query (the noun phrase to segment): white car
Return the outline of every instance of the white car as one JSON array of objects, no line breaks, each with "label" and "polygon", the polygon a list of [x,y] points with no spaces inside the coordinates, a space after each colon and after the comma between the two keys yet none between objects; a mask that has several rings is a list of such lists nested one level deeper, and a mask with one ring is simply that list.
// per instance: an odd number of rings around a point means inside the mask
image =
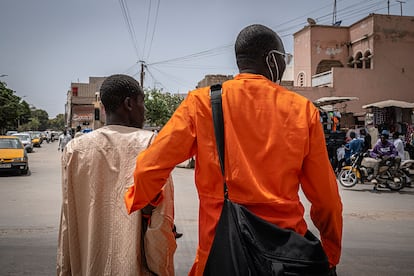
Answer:
[{"label": "white car", "polygon": [[28,153],[31,153],[33,151],[33,147],[31,135],[28,133],[16,133],[12,135],[15,136],[19,138],[24,146],[24,147]]}]

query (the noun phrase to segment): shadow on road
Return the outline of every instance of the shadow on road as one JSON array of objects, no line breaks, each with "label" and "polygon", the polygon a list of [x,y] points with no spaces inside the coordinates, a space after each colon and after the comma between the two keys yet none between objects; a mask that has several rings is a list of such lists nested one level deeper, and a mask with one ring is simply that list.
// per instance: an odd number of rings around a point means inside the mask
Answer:
[{"label": "shadow on road", "polygon": [[[411,187],[404,187],[402,190],[398,191],[392,191],[388,189],[384,188],[378,188],[378,191],[375,193],[382,194],[380,193],[389,194],[396,193],[401,194],[414,195],[414,189]],[[372,193],[372,191],[373,191],[371,187],[370,188],[366,187],[368,188],[342,188],[344,192],[345,191],[363,192],[367,192]]]}]

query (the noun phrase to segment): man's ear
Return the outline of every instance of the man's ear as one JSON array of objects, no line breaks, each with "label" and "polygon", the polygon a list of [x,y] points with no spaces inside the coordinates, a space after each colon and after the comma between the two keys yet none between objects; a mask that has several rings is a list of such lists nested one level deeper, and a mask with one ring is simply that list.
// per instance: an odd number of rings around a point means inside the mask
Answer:
[{"label": "man's ear", "polygon": [[124,100],[123,105],[125,109],[126,110],[130,111],[132,110],[132,106],[131,99],[130,97],[126,97]]}]

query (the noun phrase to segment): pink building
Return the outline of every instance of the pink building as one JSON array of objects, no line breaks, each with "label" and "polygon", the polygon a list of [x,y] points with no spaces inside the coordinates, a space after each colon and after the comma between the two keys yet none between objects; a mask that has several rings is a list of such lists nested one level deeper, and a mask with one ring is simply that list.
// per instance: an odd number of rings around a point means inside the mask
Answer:
[{"label": "pink building", "polygon": [[[313,100],[326,96],[358,96],[359,100],[346,102],[346,111],[361,114],[366,111],[362,106],[372,103],[387,100],[396,100],[414,103],[414,16],[404,16],[371,14],[348,27],[319,25],[315,24],[310,24],[294,34],[294,56],[293,79],[294,85],[291,89]],[[412,110],[402,110],[402,116],[412,120]]]}]

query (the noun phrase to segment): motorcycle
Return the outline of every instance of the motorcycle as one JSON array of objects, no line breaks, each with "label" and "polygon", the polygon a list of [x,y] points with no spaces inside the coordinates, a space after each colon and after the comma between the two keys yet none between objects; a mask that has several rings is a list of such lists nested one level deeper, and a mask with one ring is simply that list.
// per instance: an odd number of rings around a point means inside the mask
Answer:
[{"label": "motorcycle", "polygon": [[400,165],[400,169],[403,173],[405,178],[406,186],[412,187],[412,181],[414,181],[414,160],[410,159],[408,160],[402,161]]},{"label": "motorcycle", "polygon": [[[367,165],[367,162],[363,162],[365,157],[369,155],[366,153],[358,153],[351,156],[351,165],[342,167],[342,168],[338,176],[339,183],[346,188],[350,188],[356,185],[359,181],[362,185],[366,182],[371,181],[374,177],[374,168]],[[388,158],[381,163],[379,167],[377,180],[380,187],[385,187],[393,191],[399,191],[404,187],[406,182],[406,178],[404,172],[400,168],[399,164],[395,160],[394,158]]]}]

